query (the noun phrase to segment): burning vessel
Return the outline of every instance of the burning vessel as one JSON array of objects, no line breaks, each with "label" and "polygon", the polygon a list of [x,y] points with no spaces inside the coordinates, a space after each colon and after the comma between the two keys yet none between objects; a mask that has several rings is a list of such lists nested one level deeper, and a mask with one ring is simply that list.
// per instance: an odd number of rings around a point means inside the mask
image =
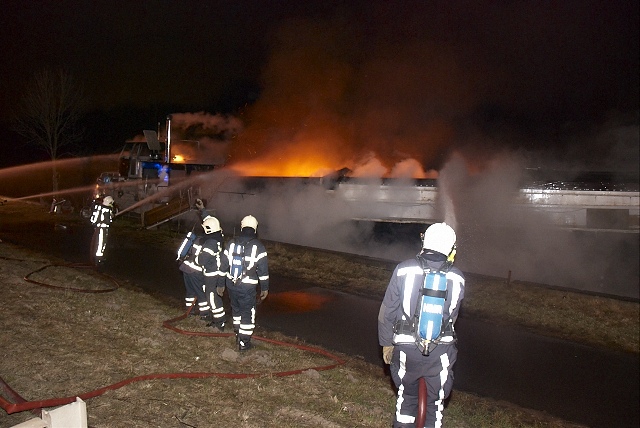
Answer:
[{"label": "burning vessel", "polygon": [[[417,237],[426,225],[445,220],[454,226],[465,249],[458,257],[461,267],[471,272],[514,278],[565,286],[580,284],[592,291],[637,297],[637,263],[620,263],[620,256],[637,261],[640,201],[638,178],[600,172],[580,173],[558,170],[505,168],[507,173],[486,179],[494,172],[470,173],[462,162],[449,161],[435,178],[376,178],[360,176],[347,167],[315,176],[271,176],[252,173],[256,171],[231,162],[223,155],[210,156],[203,143],[196,138],[179,139],[171,132],[173,118],[168,116],[165,134],[159,131],[144,131],[144,137],[126,143],[120,155],[117,169],[100,175],[96,193],[113,196],[122,213],[136,213],[144,228],[152,228],[170,221],[184,221],[188,224],[198,224],[198,215],[193,211],[196,198],[204,199],[210,213],[218,218],[226,235],[232,236],[243,216],[250,214],[259,219],[261,237],[268,240],[394,260],[415,256]],[[277,171],[274,156],[267,159],[269,171]],[[612,254],[616,255],[615,263],[602,262]]]},{"label": "burning vessel", "polygon": [[[195,199],[200,196],[199,187],[192,184],[180,184],[197,176],[211,171],[224,165],[223,149],[211,151],[211,144],[200,139],[182,139],[176,138],[172,129],[173,116],[169,114],[166,118],[166,125],[162,134],[159,126],[157,131],[143,130],[143,137],[125,142],[118,159],[118,170],[113,172],[105,172],[97,179],[95,197],[99,198],[108,195],[113,196],[120,212],[129,211],[141,214],[143,225],[150,227],[163,223],[177,217],[190,210]],[[221,139],[218,144],[225,144]]]},{"label": "burning vessel", "polygon": [[[209,199],[216,206],[235,212],[242,206],[267,206],[268,202],[252,203],[266,188],[292,193],[286,186],[293,185],[340,202],[339,208],[350,220],[370,222],[428,224],[439,221],[455,222],[441,205],[453,202],[441,179],[375,179],[356,177],[348,167],[317,177],[274,177],[250,176],[225,165],[228,139],[223,136],[212,142],[211,138],[192,132],[186,136],[195,138],[179,138],[180,133],[174,131],[174,118],[169,114],[163,131],[144,130],[142,137],[126,142],[120,154],[117,171],[103,173],[97,180],[96,195],[113,195],[121,212],[130,211],[140,215],[144,227],[153,227],[181,216],[192,209],[195,198]],[[509,205],[515,214],[510,217],[516,221],[521,217],[518,213],[536,213],[548,223],[570,229],[587,230],[613,230],[637,233],[640,201],[637,179],[598,172],[576,174],[558,170],[528,169],[515,189],[507,189]]]}]

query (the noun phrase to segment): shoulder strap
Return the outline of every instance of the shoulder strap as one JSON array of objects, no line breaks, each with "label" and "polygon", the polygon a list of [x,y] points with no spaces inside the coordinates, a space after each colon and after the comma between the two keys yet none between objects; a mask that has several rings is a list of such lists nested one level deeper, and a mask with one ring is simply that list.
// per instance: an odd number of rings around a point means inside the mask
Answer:
[{"label": "shoulder strap", "polygon": [[447,273],[451,269],[453,262],[448,259],[444,261],[441,265],[436,268],[432,268],[425,266],[425,260],[416,255],[416,259],[419,265],[422,269],[425,274],[429,271],[435,271]]},{"label": "shoulder strap", "polygon": [[[413,319],[411,320],[417,342],[419,338],[416,325],[417,326],[419,322],[420,316],[422,297],[427,296],[445,299],[447,298],[448,282],[446,279],[446,274],[451,267],[451,263],[446,259],[441,265],[436,268],[432,268],[426,267],[423,261],[420,257],[416,257],[423,271],[423,282],[420,288],[415,307]],[[445,275],[446,286],[445,290],[437,290],[425,289],[424,284],[426,277],[430,273],[436,273]],[[443,318],[440,330],[440,337],[443,333],[446,325],[449,323],[450,316]]]}]

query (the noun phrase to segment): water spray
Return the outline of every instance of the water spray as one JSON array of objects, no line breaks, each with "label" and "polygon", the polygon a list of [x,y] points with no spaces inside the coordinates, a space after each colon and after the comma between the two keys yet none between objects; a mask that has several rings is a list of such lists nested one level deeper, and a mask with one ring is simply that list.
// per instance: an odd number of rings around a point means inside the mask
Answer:
[{"label": "water spray", "polygon": [[8,198],[11,200],[16,201],[20,201],[40,198],[52,196],[57,196],[63,194],[73,194],[87,192],[92,190],[96,187],[93,185],[85,186],[73,188],[66,189],[62,189],[57,191],[46,192],[33,195],[24,196],[15,198]]},{"label": "water spray", "polygon": [[117,161],[119,154],[110,154],[108,155],[101,155],[78,158],[60,159],[46,161],[9,167],[0,169],[0,178],[12,176],[26,172],[30,172],[36,170],[43,172],[49,172],[49,171],[55,163],[57,168],[73,167],[75,168],[79,164],[85,164],[89,162],[112,162]]},{"label": "water spray", "polygon": [[[172,185],[155,193],[118,212],[115,216],[118,216],[136,209],[146,204],[149,204],[184,190],[186,190],[194,185],[204,181],[209,181],[217,172],[213,171],[210,173],[202,174],[192,177],[188,177],[180,179],[172,179]],[[225,176],[220,182],[215,185],[206,187],[209,192],[214,192],[229,178]],[[159,180],[153,180],[152,182],[159,182]]]},{"label": "water spray", "polygon": [[452,190],[445,170],[445,174],[441,172],[438,178],[438,197],[440,201],[440,206],[442,210],[442,217],[445,223],[452,227],[455,231],[457,228],[457,220],[452,195]]}]

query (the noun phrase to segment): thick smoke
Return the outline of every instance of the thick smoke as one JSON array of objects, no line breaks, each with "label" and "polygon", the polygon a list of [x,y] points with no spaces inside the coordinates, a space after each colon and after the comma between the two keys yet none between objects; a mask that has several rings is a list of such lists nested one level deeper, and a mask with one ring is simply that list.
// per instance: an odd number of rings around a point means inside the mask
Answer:
[{"label": "thick smoke", "polygon": [[[421,169],[413,173],[416,179],[430,170],[440,170],[453,151],[465,152],[470,159],[489,158],[505,149],[531,152],[529,167],[548,167],[559,158],[569,160],[557,168],[632,168],[637,172],[638,155],[623,159],[625,166],[614,160],[621,154],[604,129],[638,125],[638,116],[624,119],[614,108],[630,106],[592,95],[634,90],[634,86],[622,87],[614,78],[628,62],[621,47],[626,42],[616,31],[593,27],[590,7],[576,8],[563,4],[554,10],[554,17],[572,25],[552,27],[547,12],[535,7],[487,7],[479,4],[479,10],[462,12],[461,7],[412,3],[409,8],[375,5],[356,16],[347,15],[315,20],[291,20],[281,27],[271,43],[271,55],[262,77],[263,89],[257,102],[246,111],[247,126],[231,149],[230,164],[263,160],[270,163],[292,159],[301,165],[311,158],[324,171],[346,167],[355,170],[357,165],[369,164],[364,174],[404,174],[395,165],[411,158]],[[590,34],[592,29],[603,33],[585,50],[583,34]],[[611,50],[611,65],[604,68],[602,52]],[[603,17],[614,12],[603,9]]]},{"label": "thick smoke", "polygon": [[226,162],[230,145],[233,140],[242,129],[242,122],[236,117],[218,114],[214,115],[203,112],[196,113],[175,113],[171,115],[172,143],[171,149],[173,157],[178,154],[184,163],[214,165],[222,165]]},{"label": "thick smoke", "polygon": [[[620,253],[638,255],[637,235],[562,231],[545,214],[515,204],[521,184],[532,179],[525,171],[562,171],[561,180],[573,180],[586,170],[613,170],[619,175],[638,176],[638,116],[624,117],[614,113],[604,122],[590,110],[595,107],[587,92],[562,86],[569,82],[591,88],[579,63],[561,63],[582,40],[565,27],[553,41],[545,26],[529,27],[526,38],[519,27],[530,22],[544,22],[537,7],[521,13],[514,9],[499,8],[485,20],[467,23],[479,31],[477,40],[463,39],[454,27],[451,36],[433,35],[421,19],[408,17],[397,26],[376,28],[373,38],[368,29],[354,25],[331,25],[326,21],[291,21],[278,32],[271,57],[265,69],[261,97],[246,113],[246,126],[230,149],[229,166],[255,165],[313,164],[321,174],[347,167],[353,176],[371,180],[370,194],[374,195],[382,177],[406,178],[438,178],[437,219],[425,218],[424,229],[429,221],[444,220],[455,226],[459,239],[458,264],[470,272],[612,293],[638,282],[637,261],[620,266]],[[208,196],[231,234],[245,214],[257,216],[261,236],[275,240],[396,260],[414,256],[421,249],[417,232],[403,241],[383,242],[377,238],[374,223],[353,220],[373,217],[377,201],[360,201],[357,207],[320,185],[296,181],[275,181],[261,188],[245,187],[229,176],[219,182]],[[551,59],[551,73],[562,76],[554,84],[531,66],[533,60]],[[566,112],[574,105],[584,105],[589,126]],[[481,50],[489,27],[500,33],[489,52]],[[556,42],[553,59],[540,47]],[[514,43],[520,43],[525,56],[514,58]],[[429,18],[445,19],[437,14]]]},{"label": "thick smoke", "polygon": [[[490,162],[483,171],[471,173],[464,158],[455,154],[441,170],[438,182],[438,196],[435,206],[436,217],[419,224],[389,227],[392,238],[381,236],[374,222],[356,220],[374,218],[384,203],[375,198],[380,184],[377,180],[362,181],[362,197],[355,203],[344,198],[338,190],[329,190],[318,180],[278,179],[252,182],[223,172],[215,172],[201,181],[202,190],[215,214],[221,221],[227,238],[237,233],[240,221],[247,214],[255,215],[259,222],[259,235],[265,239],[339,251],[396,261],[414,257],[420,250],[419,234],[431,222],[445,220],[455,228],[458,236],[458,251],[457,264],[466,272],[572,288],[636,298],[638,241],[636,233],[588,232],[572,231],[558,227],[546,211],[539,211],[535,207],[516,203],[523,174],[521,157],[506,153]],[[397,184],[397,192],[407,191],[406,182]]]},{"label": "thick smoke", "polygon": [[[194,113],[175,113],[171,115],[171,150],[172,162],[182,163],[220,166],[225,164],[227,160],[231,143],[243,129],[243,124],[239,118],[229,115],[212,114],[204,112]],[[130,141],[139,142],[146,142],[145,135],[137,135]],[[159,139],[166,142],[166,127],[160,131]]]},{"label": "thick smoke", "polygon": [[451,124],[455,116],[473,106],[468,76],[464,76],[459,64],[441,48],[416,42],[397,46],[384,43],[374,52],[364,42],[344,43],[359,37],[323,23],[295,21],[281,29],[263,79],[264,88],[260,98],[247,113],[248,124],[232,148],[231,164],[267,159],[296,159],[303,163],[308,156],[314,156],[319,167],[331,170],[347,167],[364,175],[407,175],[405,160],[413,158],[412,171],[413,177],[427,177],[427,171],[441,165],[452,145],[454,133]]},{"label": "thick smoke", "polygon": [[199,112],[195,113],[175,113],[171,115],[172,121],[172,125],[179,129],[185,139],[201,136],[215,137],[220,140],[229,140],[233,138],[242,130],[243,126],[242,122],[237,118],[233,116],[216,114],[214,115],[204,112]]},{"label": "thick smoke", "polygon": [[454,210],[459,240],[458,264],[467,271],[520,280],[638,298],[637,282],[638,278],[638,233],[629,233],[573,231],[559,227],[552,219],[552,212],[537,209],[531,205],[518,203],[518,194],[523,177],[522,158],[512,154],[495,157],[482,173],[471,173],[462,157],[455,155],[440,172],[439,191],[445,192],[452,202],[449,206]]}]

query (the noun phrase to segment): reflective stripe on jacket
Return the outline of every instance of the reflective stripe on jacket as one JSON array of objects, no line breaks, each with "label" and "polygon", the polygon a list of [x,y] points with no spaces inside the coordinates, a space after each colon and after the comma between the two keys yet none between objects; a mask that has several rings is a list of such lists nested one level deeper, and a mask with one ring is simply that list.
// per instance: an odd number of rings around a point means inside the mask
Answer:
[{"label": "reflective stripe on jacket", "polygon": [[[269,282],[268,261],[266,249],[262,243],[258,239],[241,236],[229,242],[224,252],[230,267],[233,260],[233,255],[236,245],[244,245],[244,254],[243,261],[244,271],[237,284],[251,285],[255,286],[259,284],[263,292],[269,290]],[[227,272],[228,283],[234,284],[234,278],[232,278],[231,273]]]},{"label": "reflective stripe on jacket", "polygon": [[186,273],[202,272],[202,267],[199,263],[198,258],[203,246],[196,240],[190,248],[189,252],[180,266],[180,270]]},{"label": "reflective stripe on jacket", "polygon": [[[424,271],[416,259],[410,259],[397,265],[390,280],[379,312],[378,323],[379,345],[386,346],[402,343],[415,343],[414,335],[406,333],[394,334],[394,326],[397,321],[404,320],[412,320],[423,283]],[[447,295],[442,319],[451,319],[454,324],[457,319],[460,304],[464,296],[465,278],[460,270],[452,266],[446,274],[447,282]],[[454,342],[454,335],[448,335],[439,339],[441,343]],[[427,261],[427,267],[435,269],[441,266],[442,262]]]},{"label": "reflective stripe on jacket", "polygon": [[113,208],[111,207],[98,204],[95,204],[90,218],[91,222],[94,226],[104,228],[109,227],[113,219]]},{"label": "reflective stripe on jacket", "polygon": [[202,271],[205,277],[205,284],[220,287],[225,286],[225,281],[228,273],[228,261],[224,254],[222,247],[222,243],[215,239],[207,239],[203,245],[200,253],[197,258],[198,264],[202,267]]}]

